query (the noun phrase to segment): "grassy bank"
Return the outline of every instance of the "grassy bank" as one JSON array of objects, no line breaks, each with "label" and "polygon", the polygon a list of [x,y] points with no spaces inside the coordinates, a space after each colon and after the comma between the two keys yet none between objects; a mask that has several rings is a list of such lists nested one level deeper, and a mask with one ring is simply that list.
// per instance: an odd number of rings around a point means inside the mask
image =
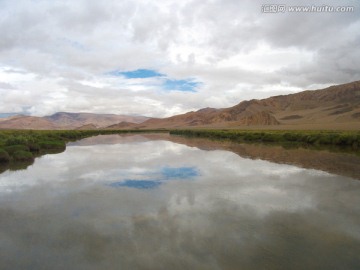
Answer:
[{"label": "grassy bank", "polygon": [[38,131],[30,130],[0,130],[0,163],[29,162],[33,161],[35,157],[48,153],[58,153],[64,151],[66,147],[66,143],[70,141],[75,141],[84,138],[98,135],[132,133],[135,132],[159,132],[159,130],[152,131],[148,130],[144,131],[140,130],[60,130],[44,131],[36,130]]},{"label": "grassy bank", "polygon": [[[31,164],[35,157],[50,153],[58,153],[65,150],[67,142],[98,135],[134,133],[169,132],[166,130],[63,130],[57,131],[9,130],[0,130],[0,164],[8,164],[12,166],[22,162],[26,162],[26,164]],[[232,130],[193,130],[172,130],[169,134],[216,139],[222,139],[240,142],[251,142],[274,143],[297,145],[328,146],[333,146],[355,150],[357,153],[360,149],[360,131],[277,131],[254,131]]]},{"label": "grassy bank", "polygon": [[169,134],[177,135],[181,135],[195,137],[199,137],[217,139],[226,139],[239,142],[255,142],[278,143],[290,143],[297,144],[326,146],[349,147],[355,150],[360,150],[360,131],[284,131],[251,131],[229,130],[172,130]]}]

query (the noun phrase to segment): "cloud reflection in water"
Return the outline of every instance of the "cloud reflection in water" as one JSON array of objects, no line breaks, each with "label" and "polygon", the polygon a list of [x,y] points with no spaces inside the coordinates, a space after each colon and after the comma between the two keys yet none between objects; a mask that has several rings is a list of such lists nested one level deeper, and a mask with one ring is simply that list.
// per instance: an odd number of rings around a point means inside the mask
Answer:
[{"label": "cloud reflection in water", "polygon": [[73,145],[62,154],[42,157],[25,171],[9,172],[0,175],[0,269],[119,269],[204,269],[208,270],[237,269],[360,269],[360,182],[350,178],[268,161],[246,159],[226,150],[205,150],[163,140],[149,141],[137,135],[124,138],[119,136],[101,137],[104,141],[115,140],[113,145]]}]

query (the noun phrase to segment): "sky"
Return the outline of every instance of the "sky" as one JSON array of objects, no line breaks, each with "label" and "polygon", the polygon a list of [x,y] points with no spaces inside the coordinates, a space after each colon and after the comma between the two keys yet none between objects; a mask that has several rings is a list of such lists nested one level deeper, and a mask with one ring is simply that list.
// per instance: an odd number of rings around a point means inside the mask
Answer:
[{"label": "sky", "polygon": [[[270,96],[291,93],[359,80],[360,72],[360,0],[316,0],[310,1],[286,0],[285,10],[280,11],[279,2],[272,0],[163,0],[159,1],[139,0],[104,1],[90,0],[0,0],[0,115],[11,113],[20,113],[38,116],[49,115],[59,111],[76,112],[108,113],[165,117],[207,107],[221,108],[235,105],[244,100],[265,98]],[[310,12],[291,12],[294,6],[319,7]],[[340,7],[354,8],[348,12],[326,11],[325,9]]]}]

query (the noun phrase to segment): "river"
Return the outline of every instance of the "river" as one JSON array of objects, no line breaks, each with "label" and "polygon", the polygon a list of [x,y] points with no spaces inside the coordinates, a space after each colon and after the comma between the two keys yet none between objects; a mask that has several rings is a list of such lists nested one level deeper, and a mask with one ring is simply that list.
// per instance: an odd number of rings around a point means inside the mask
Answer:
[{"label": "river", "polygon": [[0,269],[252,269],[360,269],[360,157],[355,155],[305,149],[287,149],[280,146],[271,146],[212,141],[204,139],[192,139],[164,134],[132,134],[128,135],[106,135],[88,138],[68,144],[65,152],[38,157],[32,165],[22,170],[7,170],[0,175]]}]

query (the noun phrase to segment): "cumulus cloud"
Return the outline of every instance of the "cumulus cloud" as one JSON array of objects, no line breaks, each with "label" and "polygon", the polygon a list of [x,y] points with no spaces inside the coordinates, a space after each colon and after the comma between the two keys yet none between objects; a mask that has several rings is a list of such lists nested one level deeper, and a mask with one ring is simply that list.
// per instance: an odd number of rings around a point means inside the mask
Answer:
[{"label": "cumulus cloud", "polygon": [[[35,115],[51,114],[57,111],[81,111],[102,113],[139,114],[161,117],[209,106],[214,107],[224,107],[234,105],[244,99],[260,98],[357,80],[360,74],[360,54],[358,48],[360,44],[360,5],[358,1],[346,0],[341,2],[341,6],[354,6],[354,12],[306,12],[262,13],[262,6],[271,3],[267,1],[241,1],[229,0],[199,1],[195,0],[179,1],[168,0],[159,2],[142,0],[132,1],[108,1],[104,2],[79,0],[75,1],[13,1],[5,0],[0,2],[0,29],[2,36],[0,43],[0,90],[4,95],[0,102],[1,112],[25,112]],[[165,75],[161,78],[136,79],[109,75],[111,71],[132,72],[138,70],[148,70]],[[191,86],[193,91],[183,92],[181,87],[167,87],[164,78],[170,82],[182,82]],[[305,5],[328,6],[340,6],[340,1],[309,1]],[[289,0],[286,5],[304,5],[302,0]]]}]

